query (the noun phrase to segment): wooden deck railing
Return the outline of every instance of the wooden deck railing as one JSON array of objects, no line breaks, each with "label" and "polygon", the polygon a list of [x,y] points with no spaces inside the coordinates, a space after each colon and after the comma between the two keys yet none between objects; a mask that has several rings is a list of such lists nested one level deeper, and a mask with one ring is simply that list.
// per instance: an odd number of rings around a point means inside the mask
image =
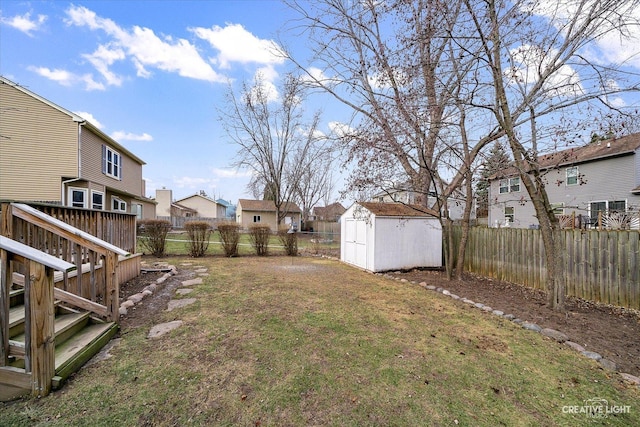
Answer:
[{"label": "wooden deck railing", "polygon": [[[56,281],[56,298],[78,307],[89,310],[107,321],[118,321],[119,295],[118,266],[118,256],[127,257],[131,253],[81,230],[28,205],[20,203],[3,203],[0,234],[4,236],[74,265],[76,272],[62,272],[62,281]],[[15,272],[24,275],[22,271]]]},{"label": "wooden deck railing", "polygon": [[[47,395],[51,390],[52,378],[55,374],[54,337],[54,270],[68,273],[75,269],[74,265],[59,258],[41,252],[28,246],[0,235],[0,370],[2,382],[23,390],[30,390],[34,397]],[[10,342],[9,313],[10,295],[14,274],[17,266],[24,276],[25,341],[23,346]],[[24,370],[8,366],[10,357],[24,357],[25,365]]]}]

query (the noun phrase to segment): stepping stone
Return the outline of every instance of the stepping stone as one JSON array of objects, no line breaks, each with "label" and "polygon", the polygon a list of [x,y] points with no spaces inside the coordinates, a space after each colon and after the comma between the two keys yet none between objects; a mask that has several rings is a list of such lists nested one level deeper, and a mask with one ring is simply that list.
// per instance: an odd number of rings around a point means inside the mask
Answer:
[{"label": "stepping stone", "polygon": [[194,278],[196,279],[192,279],[181,282],[182,286],[191,286],[201,284],[203,283],[203,279],[201,278]]},{"label": "stepping stone", "polygon": [[176,292],[177,295],[185,295],[190,293],[194,290],[190,288],[186,288],[184,289],[177,289]]},{"label": "stepping stone", "polygon": [[157,338],[179,327],[184,323],[180,320],[175,321],[169,322],[153,326],[150,331],[147,337],[151,339]]},{"label": "stepping stone", "polygon": [[202,268],[194,270],[196,274],[197,273],[207,273],[208,271],[208,269],[206,268]]},{"label": "stepping stone", "polygon": [[198,301],[194,298],[186,298],[188,299],[183,299],[173,300],[169,301],[167,311],[171,311],[175,309],[181,308],[192,304]]}]

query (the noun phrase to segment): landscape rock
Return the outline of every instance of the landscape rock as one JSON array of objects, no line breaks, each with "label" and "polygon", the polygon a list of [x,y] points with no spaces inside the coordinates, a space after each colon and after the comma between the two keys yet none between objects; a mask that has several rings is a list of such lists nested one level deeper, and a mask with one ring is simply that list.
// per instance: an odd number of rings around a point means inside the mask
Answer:
[{"label": "landscape rock", "polygon": [[181,295],[185,295],[190,293],[194,290],[190,288],[186,288],[184,289],[178,289],[176,290],[176,294]]},{"label": "landscape rock", "polygon": [[493,310],[492,314],[499,316],[503,316],[504,314],[504,312],[499,310]]},{"label": "landscape rock", "polygon": [[515,315],[511,314],[508,314],[504,315],[504,318],[508,320],[514,320],[516,318]]},{"label": "landscape rock", "polygon": [[528,322],[522,322],[522,324],[521,324],[524,329],[531,330],[537,332],[541,332],[542,328],[538,325],[534,323]]},{"label": "landscape rock", "polygon": [[553,339],[558,342],[562,343],[568,341],[568,336],[565,334],[556,330],[549,328],[545,328],[540,331],[542,335],[546,336]]},{"label": "landscape rock", "polygon": [[451,295],[450,291],[446,290],[443,290],[442,292],[443,294],[448,296]]},{"label": "landscape rock", "polygon": [[171,311],[175,309],[181,308],[192,304],[196,302],[196,298],[185,298],[187,299],[183,299],[173,300],[169,301],[167,311]]},{"label": "landscape rock", "polygon": [[180,320],[175,320],[177,321],[173,321],[153,326],[150,331],[147,337],[151,339],[157,338],[179,327],[184,323]]},{"label": "landscape rock", "polygon": [[144,297],[145,296],[140,293],[138,293],[128,297],[128,300],[134,303],[139,303]]},{"label": "landscape rock", "polygon": [[122,306],[119,309],[119,315],[124,316],[126,316],[128,312],[127,308]]},{"label": "landscape rock", "polygon": [[599,353],[598,353],[590,351],[585,351],[581,352],[581,354],[588,358],[598,361],[603,358],[602,357]]},{"label": "landscape rock", "polygon": [[583,352],[587,350],[582,346],[581,345],[574,342],[569,341],[565,341],[567,342],[563,343],[569,346],[575,350],[582,353]]},{"label": "landscape rock", "polygon": [[182,286],[191,286],[201,284],[203,283],[203,279],[201,278],[194,278],[196,279],[192,279],[181,282]]},{"label": "landscape rock", "polygon": [[620,373],[623,379],[627,381],[640,386],[640,377],[635,376],[627,373]]},{"label": "landscape rock", "polygon": [[419,285],[423,287],[426,287],[427,285],[427,283],[425,282],[420,282]]},{"label": "landscape rock", "polygon": [[617,371],[617,365],[612,361],[608,359],[602,358],[597,362],[599,362],[601,366],[605,369],[613,372]]},{"label": "landscape rock", "polygon": [[133,301],[129,300],[125,301],[121,304],[121,307],[128,308],[132,307],[136,304]]},{"label": "landscape rock", "polygon": [[426,289],[431,290],[436,290],[436,286],[432,285],[428,285],[427,284]]}]

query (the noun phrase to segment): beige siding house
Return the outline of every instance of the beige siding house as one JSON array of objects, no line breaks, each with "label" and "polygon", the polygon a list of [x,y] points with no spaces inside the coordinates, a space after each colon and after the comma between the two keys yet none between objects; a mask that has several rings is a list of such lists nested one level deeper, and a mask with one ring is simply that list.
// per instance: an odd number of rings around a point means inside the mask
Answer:
[{"label": "beige siding house", "polygon": [[[247,229],[250,225],[257,224],[268,224],[273,232],[278,230],[275,205],[273,201],[267,200],[259,200],[239,199],[236,211],[236,221],[240,224],[243,229]],[[284,209],[286,212],[284,219],[281,224],[281,227],[292,227],[300,231],[301,223],[301,209],[293,203],[288,203]]]},{"label": "beige siding house", "polygon": [[177,204],[194,210],[197,212],[197,216],[207,218],[211,218],[224,219],[226,216],[226,207],[218,203],[214,200],[203,194],[195,194],[176,201]]},{"label": "beige siding house", "polygon": [[133,213],[142,218],[155,218],[155,202],[145,197],[145,185],[142,175],[143,161],[83,118],[7,79],[0,76],[0,134],[2,138],[0,146],[0,199],[31,202],[45,202],[81,208]]}]

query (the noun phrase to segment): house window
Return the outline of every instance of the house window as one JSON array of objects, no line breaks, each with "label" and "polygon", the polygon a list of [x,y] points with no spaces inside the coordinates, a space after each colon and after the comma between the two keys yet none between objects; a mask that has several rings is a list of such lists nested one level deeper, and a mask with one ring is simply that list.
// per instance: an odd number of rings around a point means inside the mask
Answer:
[{"label": "house window", "polygon": [[509,191],[509,180],[505,179],[501,180],[500,181],[500,188],[499,193],[508,193]]},{"label": "house window", "polygon": [[556,204],[551,204],[551,206],[553,210],[554,215],[559,216],[559,215],[563,215],[565,214],[564,203],[554,203]]},{"label": "house window", "polygon": [[92,191],[91,194],[92,195],[91,200],[91,209],[99,210],[103,210],[104,208],[104,193],[95,191]]},{"label": "house window", "polygon": [[505,223],[510,224],[514,222],[514,207],[505,207],[504,210]]},{"label": "house window", "polygon": [[118,180],[122,180],[122,158],[119,153],[113,150],[109,147],[105,145],[102,146],[103,150],[103,173]]},{"label": "house window", "polygon": [[260,223],[261,221],[261,216],[259,215],[254,215],[253,218],[253,222],[256,223]]},{"label": "house window", "polygon": [[578,168],[577,166],[575,167],[570,167],[566,169],[566,185],[574,185],[578,184]]},{"label": "house window", "polygon": [[608,203],[608,207],[607,207],[609,212],[626,212],[626,202],[627,201],[624,200],[620,201],[609,201]]},{"label": "house window", "polygon": [[78,188],[69,188],[69,201],[68,205],[73,207],[80,208],[87,208],[87,190]]},{"label": "house window", "polygon": [[142,205],[140,204],[131,204],[131,213],[136,214],[137,219],[142,219]]},{"label": "house window", "polygon": [[112,211],[125,212],[126,212],[126,202],[116,197],[112,197]]},{"label": "house window", "polygon": [[590,203],[590,217],[591,225],[596,226],[598,225],[598,215],[600,211],[604,215],[608,213],[619,212],[626,212],[626,200],[619,200],[617,201],[598,201]]},{"label": "house window", "polygon": [[509,191],[512,192],[519,192],[520,190],[520,178],[518,177],[514,178],[510,178],[509,181]]}]

